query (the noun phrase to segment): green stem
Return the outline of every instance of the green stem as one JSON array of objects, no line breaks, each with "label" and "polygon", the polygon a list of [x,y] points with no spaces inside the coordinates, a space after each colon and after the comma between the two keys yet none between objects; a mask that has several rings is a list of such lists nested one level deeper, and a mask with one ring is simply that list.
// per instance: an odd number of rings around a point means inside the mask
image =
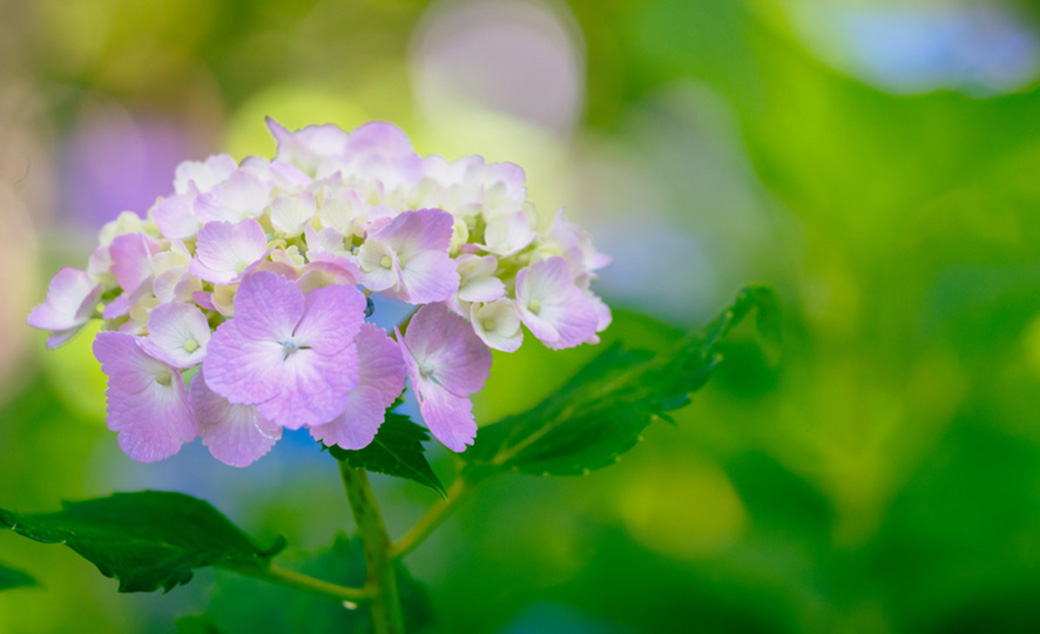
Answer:
[{"label": "green stem", "polygon": [[311,577],[304,574],[284,569],[273,564],[265,568],[255,567],[226,567],[235,572],[269,582],[301,590],[335,599],[352,605],[347,607],[355,607],[357,603],[367,601],[372,598],[372,591],[368,587],[358,588],[342,586]]},{"label": "green stem", "polygon": [[363,546],[365,554],[367,577],[366,587],[371,591],[370,605],[376,634],[404,634],[404,618],[397,583],[394,559],[390,555],[391,544],[373,492],[370,485],[367,472],[363,469],[350,467],[346,462],[340,461],[339,465],[342,478]]},{"label": "green stem", "polygon": [[449,489],[446,498],[437,501],[407,533],[391,546],[390,553],[391,557],[396,559],[404,557],[421,544],[448,516],[468,490],[466,482],[463,478],[459,476]]}]

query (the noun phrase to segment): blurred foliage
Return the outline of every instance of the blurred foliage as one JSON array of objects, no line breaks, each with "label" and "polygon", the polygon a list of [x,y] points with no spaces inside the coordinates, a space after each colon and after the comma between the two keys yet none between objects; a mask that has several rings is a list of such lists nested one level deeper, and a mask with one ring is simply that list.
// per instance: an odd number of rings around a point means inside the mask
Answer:
[{"label": "blurred foliage", "polygon": [[[704,296],[677,298],[690,307],[684,320],[614,286],[618,311],[604,340],[660,351],[718,307],[737,289],[734,279],[773,283],[785,299],[783,362],[778,367],[740,329],[722,350],[725,362],[691,406],[676,413],[677,427],[655,426],[617,468],[569,480],[505,477],[489,481],[407,563],[428,588],[440,632],[973,632],[1035,630],[1040,589],[1040,90],[982,98],[951,92],[894,96],[835,69],[813,55],[788,22],[780,0],[573,0],[567,3],[585,48],[587,81],[577,139],[564,151],[528,161],[533,188],[544,205],[556,202],[551,175],[602,149],[609,179],[574,185],[570,209],[591,220],[616,188],[644,182],[627,212],[634,227],[667,219],[666,233],[687,235],[708,255],[669,262],[671,275],[626,283],[655,289],[662,302],[686,279],[716,279]],[[499,141],[503,130],[477,127],[475,121],[434,123],[415,105],[409,78],[408,49],[428,3],[396,1],[149,2],[123,0],[0,2],[0,82],[34,94],[29,122],[55,153],[87,103],[112,100],[135,113],[158,113],[188,123],[202,153],[270,151],[260,119],[266,113],[292,124],[388,118],[406,126],[424,151],[488,151],[451,137],[469,122],[472,134]],[[99,420],[100,378],[82,336],[68,350],[44,354],[41,342],[7,380],[0,410],[0,498],[5,508],[54,509],[60,500],[105,494],[103,472],[129,473]],[[65,550],[0,535],[0,560],[33,573],[43,586],[0,593],[0,632],[75,632],[88,622],[101,632],[173,632],[175,616],[201,612],[223,580],[200,570],[198,583],[161,597],[116,595],[115,584]],[[347,522],[332,468],[302,466],[333,461],[302,441],[275,451],[295,456],[296,467],[243,474],[183,460],[168,486],[239,499],[241,487],[252,484],[246,531],[314,544],[313,532]],[[516,355],[496,355],[494,373],[477,407],[479,421],[494,421],[534,406],[597,352],[595,347],[554,354],[530,344]],[[393,529],[400,534],[435,497],[417,485],[376,481]],[[42,211],[36,225],[49,272],[82,246],[48,224]],[[747,166],[733,181],[747,187],[716,206],[708,194],[723,196],[719,165]],[[656,243],[625,248],[645,260],[659,258]],[[432,466],[450,482],[453,461],[442,453]],[[274,601],[258,589],[245,614]],[[1035,31],[1035,8],[1023,5],[1022,20]],[[604,283],[625,274],[617,265],[604,271]],[[494,158],[509,158],[514,148],[499,143]]]}]

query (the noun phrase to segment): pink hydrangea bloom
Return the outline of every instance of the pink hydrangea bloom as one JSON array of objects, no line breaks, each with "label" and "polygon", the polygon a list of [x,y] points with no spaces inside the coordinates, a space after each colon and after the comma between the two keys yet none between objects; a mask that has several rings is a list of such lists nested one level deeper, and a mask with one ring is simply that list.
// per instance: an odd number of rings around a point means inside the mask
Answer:
[{"label": "pink hydrangea bloom", "polygon": [[[454,160],[417,154],[404,131],[389,123],[373,122],[348,132],[333,125],[309,126],[293,132],[268,120],[278,145],[276,158],[249,157],[238,163],[225,154],[178,165],[170,192],[143,215],[126,210],[103,228],[85,271],[63,270],[53,279],[45,302],[30,313],[29,325],[49,331],[48,346],[60,345],[100,311],[106,333],[98,340],[97,353],[110,375],[110,423],[130,455],[150,461],[172,453],[195,429],[192,406],[203,441],[217,459],[240,467],[255,461],[272,447],[283,428],[307,427],[324,443],[354,450],[370,443],[408,376],[419,401],[421,414],[436,437],[457,452],[472,441],[476,430],[469,397],[484,384],[491,361],[490,349],[513,352],[524,343],[524,326],[551,349],[593,343],[611,321],[610,309],[590,290],[597,273],[610,259],[595,250],[588,232],[558,214],[551,224],[541,223],[527,194],[524,171],[512,163],[489,163],[479,155]],[[385,332],[363,323],[367,302],[362,292],[419,305],[404,335],[395,342]],[[186,394],[179,372],[204,366]]]},{"label": "pink hydrangea bloom", "polygon": [[192,381],[189,393],[189,400],[197,421],[198,432],[204,444],[216,459],[231,466],[245,467],[267,454],[281,437],[282,428],[261,415],[253,405],[233,404],[211,390],[205,381],[203,372],[199,372]]},{"label": "pink hydrangea bloom", "polygon": [[196,435],[196,426],[183,380],[178,370],[150,356],[143,350],[134,336],[122,333],[101,332],[94,341],[93,350],[108,378],[107,401],[108,427],[118,433],[119,445],[132,459],[143,462],[154,462],[175,454],[183,444],[192,441]]},{"label": "pink hydrangea bloom", "polygon": [[566,261],[558,256],[536,262],[523,269],[517,274],[516,291],[516,307],[519,317],[535,336],[549,348],[558,349],[576,346],[589,340],[596,334],[600,319],[598,308],[586,293],[576,286],[572,278]]},{"label": "pink hydrangea bloom", "polygon": [[412,318],[403,337],[397,331],[397,337],[403,351],[409,379],[418,400],[422,417],[435,437],[453,451],[461,452],[474,440],[477,428],[472,412],[470,395],[482,389],[489,375],[492,362],[491,352],[477,336],[465,319],[449,311],[445,304],[432,304],[421,307]]},{"label": "pink hydrangea bloom", "polygon": [[337,445],[342,448],[353,450],[360,449],[370,444],[384,420],[386,411],[403,391],[405,386],[405,363],[400,348],[379,328],[369,323],[364,323],[356,339],[360,364],[359,383],[350,393],[347,405],[343,412],[329,423],[311,428],[311,436],[327,445]]},{"label": "pink hydrangea bloom", "polygon": [[366,300],[355,287],[330,286],[313,289],[305,295],[292,281],[271,272],[261,271],[245,277],[234,299],[234,318],[222,324],[210,340],[203,366],[208,387],[233,403],[255,405],[262,416],[290,429],[323,424],[340,414],[348,404],[350,392],[359,384],[359,363],[355,339],[364,318]]},{"label": "pink hydrangea bloom", "polygon": [[46,301],[32,310],[28,318],[28,325],[34,328],[51,331],[47,341],[47,346],[53,348],[65,343],[75,335],[91,318],[99,301],[102,290],[100,285],[95,284],[87,272],[69,268],[63,268],[54,276],[49,284]]},{"label": "pink hydrangea bloom", "polygon": [[358,251],[358,262],[367,286],[373,290],[387,291],[406,302],[420,304],[447,300],[458,287],[460,278],[455,264],[448,255],[454,221],[451,215],[437,208],[403,212],[387,225],[368,237]]}]

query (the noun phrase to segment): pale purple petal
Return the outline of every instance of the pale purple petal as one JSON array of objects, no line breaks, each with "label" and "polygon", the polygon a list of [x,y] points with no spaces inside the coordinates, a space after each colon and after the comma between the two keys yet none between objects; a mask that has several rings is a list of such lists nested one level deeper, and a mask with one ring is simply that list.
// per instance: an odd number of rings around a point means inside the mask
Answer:
[{"label": "pale purple petal", "polygon": [[203,223],[218,221],[236,222],[248,218],[255,218],[261,215],[268,205],[271,187],[249,172],[241,169],[230,176],[226,181],[215,187],[209,192],[201,195],[197,198],[195,208],[198,220]]},{"label": "pale purple petal", "polygon": [[521,270],[517,275],[516,290],[516,306],[518,314],[523,322],[539,340],[552,350],[576,346],[588,340],[596,333],[600,320],[599,311],[590,298],[574,284],[566,261],[558,256],[536,262]]},{"label": "pale purple petal", "polygon": [[[439,441],[451,450],[458,452],[464,451],[467,445],[471,445],[476,436],[477,428],[472,411],[472,404],[469,398],[457,396],[435,383],[418,378],[418,395],[421,415],[428,428]],[[417,373],[408,368],[413,387],[417,385]]]},{"label": "pale purple petal", "polygon": [[454,220],[451,214],[438,209],[422,209],[401,213],[389,224],[373,234],[372,238],[391,246],[401,257],[402,263],[419,254],[429,251],[442,252],[447,255],[451,242]]},{"label": "pale purple petal", "polygon": [[401,283],[400,260],[396,252],[390,247],[374,238],[370,238],[358,249],[357,260],[365,285],[370,290],[378,292],[400,287]]},{"label": "pale purple petal", "polygon": [[[209,387],[233,403],[244,404],[256,404],[277,397],[283,389],[283,372],[281,367],[285,357],[284,345],[279,341],[254,339],[243,334],[238,322],[245,317],[237,317],[219,325],[207,346],[207,355],[202,364]],[[236,301],[236,312],[240,309]]]},{"label": "pale purple petal", "polygon": [[232,403],[254,404],[264,417],[291,429],[328,422],[343,411],[350,391],[358,384],[358,357],[354,339],[363,318],[366,302],[356,288],[344,286],[319,287],[304,296],[292,281],[272,273],[258,272],[246,278],[239,288],[234,307],[236,317],[220,326],[210,342],[203,366],[209,387]]},{"label": "pale purple petal", "polygon": [[177,370],[148,356],[138,345],[134,337],[123,333],[103,332],[94,341],[94,352],[108,378],[108,428],[118,432],[118,444],[131,458],[143,462],[158,461],[176,453],[184,443],[189,442],[196,436],[196,426],[182,378]]},{"label": "pale purple petal", "polygon": [[369,157],[376,155],[387,158],[398,158],[407,157],[413,153],[412,145],[406,134],[398,127],[386,122],[370,122],[355,129],[346,141],[345,154],[350,155],[359,154]]},{"label": "pale purple petal", "polygon": [[329,259],[312,262],[305,265],[299,277],[295,281],[298,287],[305,293],[316,288],[333,285],[345,285],[354,286],[361,282],[362,276],[356,264],[351,259],[330,257]]},{"label": "pale purple petal", "polygon": [[195,237],[201,225],[195,215],[193,204],[193,197],[186,195],[175,195],[161,200],[156,203],[152,214],[157,227],[165,237],[184,240]]},{"label": "pale purple petal", "polygon": [[298,350],[282,360],[277,366],[281,387],[280,393],[271,399],[255,404],[262,415],[289,429],[319,425],[329,422],[343,411],[349,399],[349,393],[358,383],[358,362],[356,344],[352,343],[334,354],[320,354],[313,350]]},{"label": "pale purple petal", "polygon": [[406,262],[401,262],[401,285],[396,295],[404,301],[414,304],[423,304],[444,301],[451,297],[458,288],[459,276],[455,264],[444,252],[432,251],[425,251],[414,256]]},{"label": "pale purple petal", "polygon": [[531,226],[531,222],[526,212],[521,210],[498,215],[488,220],[484,236],[485,247],[487,251],[504,256],[515,254],[531,243],[535,237],[535,233]]},{"label": "pale purple petal", "polygon": [[290,237],[296,237],[303,233],[305,225],[316,214],[317,210],[314,193],[306,191],[293,195],[285,195],[277,197],[271,202],[270,215],[271,225],[277,230]]},{"label": "pale purple petal", "polygon": [[110,249],[110,256],[112,260],[112,272],[116,279],[117,284],[125,291],[131,291],[138,288],[141,283],[152,275],[152,257],[161,251],[160,246],[144,233],[132,233],[117,236],[113,239]]},{"label": "pale purple petal", "polygon": [[206,193],[214,187],[225,180],[238,168],[232,157],[226,154],[218,154],[208,157],[204,162],[194,161],[186,161],[179,164],[175,171],[174,187],[177,194],[186,194],[192,192],[191,185],[199,193]]},{"label": "pale purple petal", "polygon": [[191,261],[190,268],[191,273],[201,279],[217,284],[228,284],[236,281],[253,268],[265,257],[267,242],[265,233],[259,222],[251,218],[236,223],[226,222],[209,222],[199,230],[195,258]]},{"label": "pale purple petal", "polygon": [[520,320],[516,313],[512,302],[506,298],[501,298],[485,305],[475,303],[471,305],[471,322],[475,332],[485,344],[491,348],[507,352],[513,352],[519,348],[523,341],[523,333]]},{"label": "pale purple petal", "polygon": [[153,280],[150,276],[144,280],[134,290],[126,290],[103,308],[102,315],[104,320],[114,319],[128,314],[133,307],[152,294]]},{"label": "pale purple petal", "polygon": [[211,390],[205,383],[204,375],[201,371],[192,381],[189,393],[189,399],[197,421],[199,434],[204,444],[216,459],[231,466],[246,467],[267,454],[281,437],[283,429],[261,416],[255,407],[249,405],[233,404]]},{"label": "pale purple petal", "polygon": [[360,291],[351,286],[328,286],[311,290],[305,295],[306,308],[292,335],[293,341],[300,347],[307,347],[322,355],[331,355],[339,352],[351,344],[357,335],[362,324],[367,303]]},{"label": "pale purple petal", "polygon": [[405,344],[426,378],[431,378],[446,389],[459,396],[467,396],[482,389],[490,373],[492,353],[474,332],[468,321],[452,312],[443,304],[430,304],[419,309],[409,323],[405,337]]},{"label": "pale purple petal", "polygon": [[495,274],[498,266],[497,259],[491,255],[481,257],[476,255],[464,254],[455,259],[460,277],[460,284],[457,294],[458,300],[465,302],[490,302],[505,295],[505,285]]},{"label": "pale purple petal", "polygon": [[193,305],[184,303],[171,303],[158,305],[148,315],[148,335],[138,343],[151,356],[177,368],[184,369],[195,366],[206,357],[206,346],[212,335],[205,315]]},{"label": "pale purple petal", "polygon": [[306,303],[303,294],[291,280],[271,272],[257,272],[245,278],[239,287],[234,300],[236,322],[245,335],[255,339],[265,339],[281,342],[290,338],[304,313]]},{"label": "pale purple petal", "polygon": [[358,386],[351,392],[344,412],[327,424],[310,428],[312,436],[328,445],[337,445],[345,449],[361,449],[371,442],[385,418],[385,413],[404,389],[405,375],[405,364],[400,348],[384,331],[369,323],[364,323],[356,339],[360,366]]},{"label": "pale purple petal", "polygon": [[101,287],[94,283],[87,272],[69,268],[62,268],[52,279],[48,287],[46,301],[33,309],[28,318],[28,325],[38,329],[56,331],[77,329],[87,323],[93,314],[101,294]]},{"label": "pale purple petal", "polygon": [[[400,261],[400,284],[392,288],[396,296],[411,303],[426,303],[447,300],[458,287],[459,277],[455,265],[448,256],[452,237],[454,220],[451,214],[438,209],[424,209],[404,212],[371,236],[374,249],[392,251]],[[371,276],[382,275],[378,268],[386,268],[385,255],[377,256],[368,254],[365,247],[370,243],[366,240],[359,253],[359,263],[363,272]],[[385,280],[380,277],[375,280],[381,286]]]}]

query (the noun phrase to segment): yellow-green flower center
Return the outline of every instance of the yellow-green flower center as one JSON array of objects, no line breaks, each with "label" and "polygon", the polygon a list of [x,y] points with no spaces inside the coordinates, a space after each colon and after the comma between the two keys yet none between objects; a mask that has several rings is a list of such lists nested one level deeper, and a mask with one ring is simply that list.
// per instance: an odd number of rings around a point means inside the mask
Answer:
[{"label": "yellow-green flower center", "polygon": [[390,256],[383,256],[380,261],[380,266],[385,269],[390,269],[392,266],[392,260]]},{"label": "yellow-green flower center", "polygon": [[165,370],[156,375],[156,382],[164,386],[169,386],[172,384],[173,374],[171,371]]},{"label": "yellow-green flower center", "polygon": [[188,353],[192,353],[200,347],[198,342],[194,338],[189,338],[184,342],[183,347]]}]

